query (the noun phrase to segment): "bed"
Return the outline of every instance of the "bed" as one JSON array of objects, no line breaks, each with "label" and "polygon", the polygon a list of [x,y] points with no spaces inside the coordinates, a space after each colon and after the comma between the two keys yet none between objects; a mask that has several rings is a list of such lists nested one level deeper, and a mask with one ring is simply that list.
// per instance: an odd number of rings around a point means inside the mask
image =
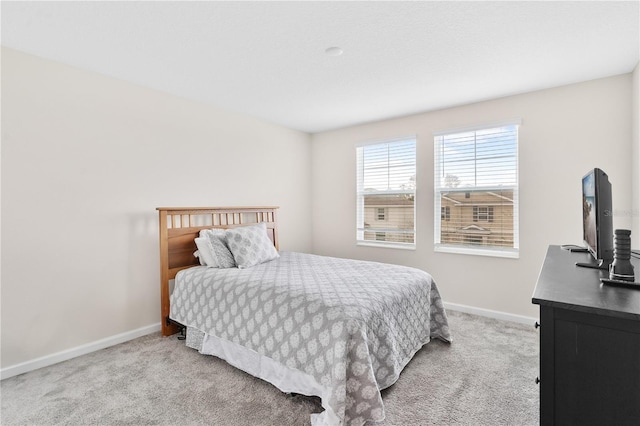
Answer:
[{"label": "bed", "polygon": [[[161,272],[161,304],[163,335],[171,335],[178,331],[179,325],[186,326],[186,345],[206,354],[218,356],[234,366],[271,383],[282,391],[320,397],[324,411],[310,416],[313,425],[361,424],[384,420],[384,407],[380,392],[397,381],[402,370],[420,348],[434,338],[451,341],[446,314],[435,282],[427,272],[408,267],[282,251],[278,251],[277,207],[235,207],[231,208],[159,208]],[[223,229],[233,255],[241,252],[233,244],[234,237],[249,231],[266,235],[266,242],[276,255],[270,260],[245,267],[241,256],[236,268],[214,268],[201,265],[194,253],[198,248],[194,242],[203,229]],[[170,282],[175,279],[174,288],[170,290]]]}]

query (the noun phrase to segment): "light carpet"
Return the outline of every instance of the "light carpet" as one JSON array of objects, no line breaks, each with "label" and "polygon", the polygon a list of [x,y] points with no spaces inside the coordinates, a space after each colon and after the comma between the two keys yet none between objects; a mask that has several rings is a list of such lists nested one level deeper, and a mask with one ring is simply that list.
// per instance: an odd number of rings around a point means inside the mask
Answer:
[{"label": "light carpet", "polygon": [[[284,394],[268,383],[250,376],[215,357],[201,355],[173,337],[166,338],[153,334],[90,354],[1,381],[1,425],[309,425],[311,413],[322,411],[319,398]],[[530,326],[452,311],[448,311],[454,342],[450,344],[435,340],[422,348],[405,368],[396,384],[382,392],[386,415],[385,421],[375,425],[537,425],[539,421],[539,389],[534,380],[538,376],[539,334]]]}]

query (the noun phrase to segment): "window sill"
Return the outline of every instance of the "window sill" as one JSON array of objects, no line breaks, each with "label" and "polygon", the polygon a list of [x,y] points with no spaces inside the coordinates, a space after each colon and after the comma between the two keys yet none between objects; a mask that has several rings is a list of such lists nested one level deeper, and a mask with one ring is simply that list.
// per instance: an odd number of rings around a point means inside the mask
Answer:
[{"label": "window sill", "polygon": [[458,246],[442,245],[437,244],[433,247],[435,252],[459,254],[497,257],[519,259],[519,249],[502,249],[480,248]]},{"label": "window sill", "polygon": [[382,248],[400,249],[405,250],[416,250],[415,244],[403,243],[376,242],[372,241],[357,241],[356,245],[359,246],[375,247]]}]

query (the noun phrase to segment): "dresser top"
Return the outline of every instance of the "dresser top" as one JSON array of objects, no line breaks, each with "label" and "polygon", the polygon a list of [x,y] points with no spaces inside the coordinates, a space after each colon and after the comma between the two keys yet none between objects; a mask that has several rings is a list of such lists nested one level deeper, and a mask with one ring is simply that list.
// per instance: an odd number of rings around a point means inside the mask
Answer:
[{"label": "dresser top", "polygon": [[[536,304],[586,312],[595,314],[640,320],[640,289],[604,285],[600,282],[600,278],[608,278],[608,271],[587,268],[576,266],[575,262],[594,262],[593,258],[587,253],[573,253],[558,246],[549,246],[533,295],[532,302]],[[640,260],[632,257],[631,260],[635,270],[636,281],[640,281]]]}]

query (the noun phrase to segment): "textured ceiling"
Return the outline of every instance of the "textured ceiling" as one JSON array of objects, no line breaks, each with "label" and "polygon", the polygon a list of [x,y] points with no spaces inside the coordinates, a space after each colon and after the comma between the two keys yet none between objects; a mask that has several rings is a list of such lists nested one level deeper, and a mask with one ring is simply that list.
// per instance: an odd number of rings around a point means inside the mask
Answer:
[{"label": "textured ceiling", "polygon": [[[640,60],[640,9],[638,1],[568,2],[145,2],[2,2],[2,45],[177,95],[262,118],[300,131],[317,132],[376,120],[447,107],[630,72]],[[345,50],[342,56],[328,56],[324,50],[335,45]]]}]

